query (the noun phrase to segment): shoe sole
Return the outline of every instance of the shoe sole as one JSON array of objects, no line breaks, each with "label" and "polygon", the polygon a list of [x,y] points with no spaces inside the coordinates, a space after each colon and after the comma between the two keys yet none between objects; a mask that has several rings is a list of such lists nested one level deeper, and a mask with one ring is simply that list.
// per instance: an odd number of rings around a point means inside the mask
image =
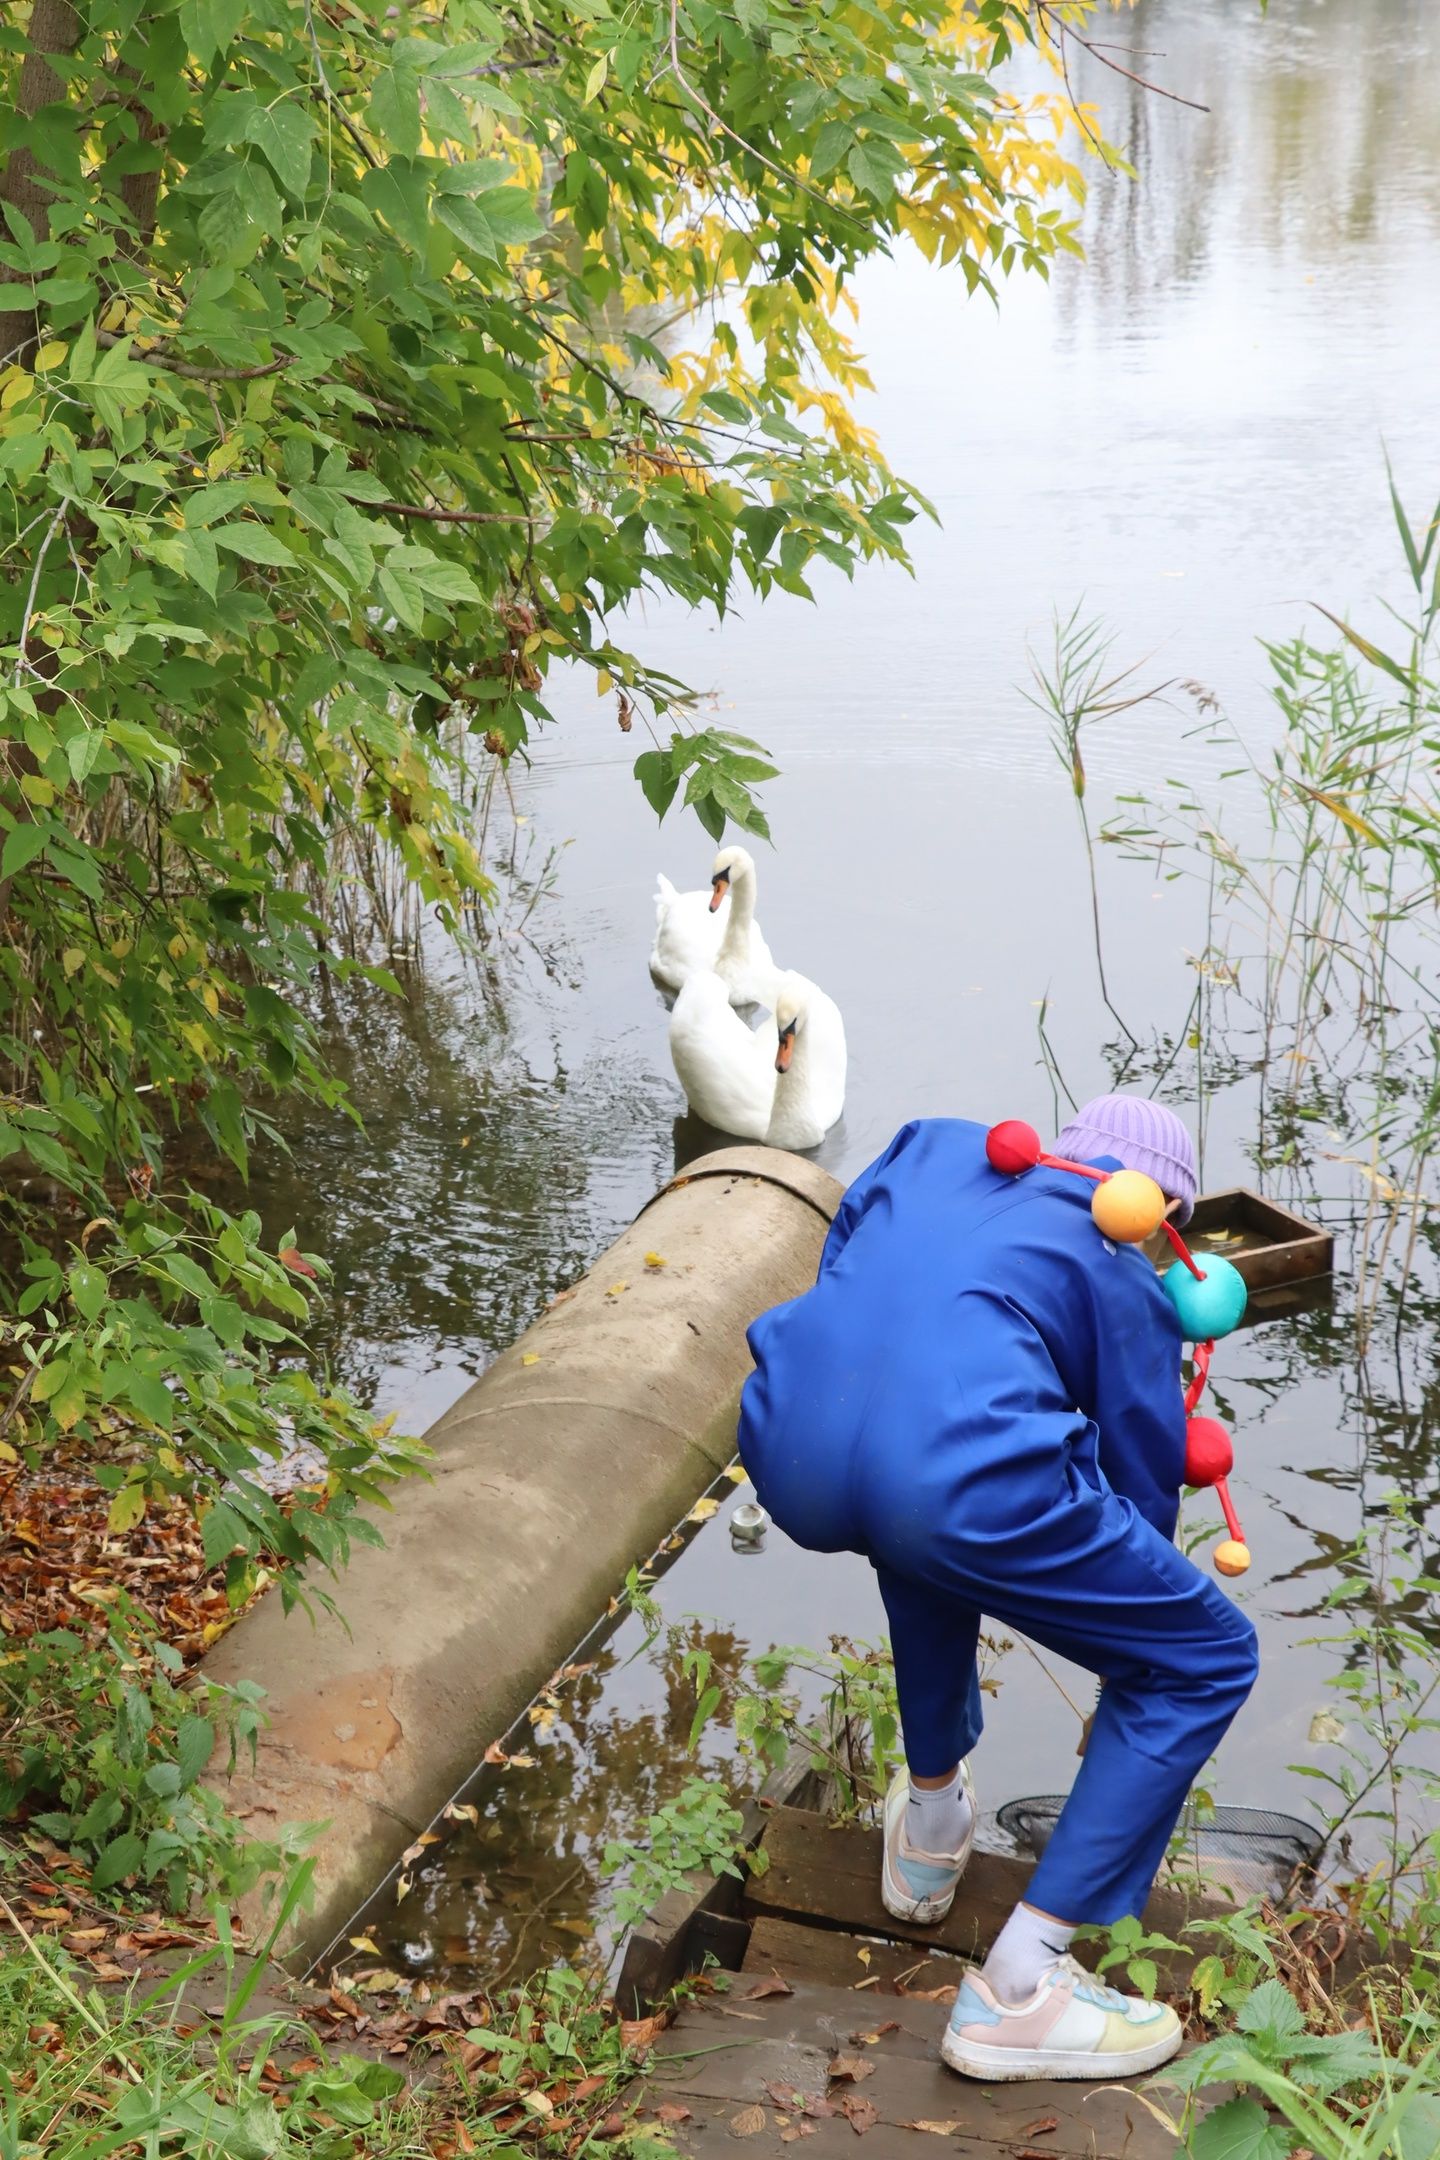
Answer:
[{"label": "shoe sole", "polygon": [[1071,2052],[985,2046],[964,2040],[948,2029],[941,2041],[941,2056],[948,2067],[960,2075],[995,2082],[1050,2080],[1082,2080],[1095,2083],[1136,2076],[1160,2067],[1179,2051],[1184,2037],[1181,2029],[1172,2029],[1162,2038],[1122,2053]]},{"label": "shoe sole", "polygon": [[973,1785],[966,1783],[972,1807],[972,1819],[969,1833],[959,1860],[955,1880],[947,1893],[916,1898],[898,1884],[892,1872],[888,1836],[883,1850],[881,1892],[882,1905],[891,1916],[918,1926],[938,1925],[948,1914],[973,1850],[978,1824],[978,1809],[975,1804]]}]

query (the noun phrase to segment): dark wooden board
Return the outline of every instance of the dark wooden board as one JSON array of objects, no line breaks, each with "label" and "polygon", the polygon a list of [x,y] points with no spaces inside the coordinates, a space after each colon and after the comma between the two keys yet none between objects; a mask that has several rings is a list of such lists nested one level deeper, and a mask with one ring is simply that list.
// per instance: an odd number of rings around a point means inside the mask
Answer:
[{"label": "dark wooden board", "polygon": [[[646,2079],[645,2106],[690,2109],[688,2121],[661,2118],[683,2151],[713,2154],[732,2143],[758,2160],[798,2147],[808,2160],[886,2160],[903,2149],[909,2159],[1004,2160],[1032,2152],[1052,2160],[1173,2160],[1177,2142],[1129,2087],[1068,2083],[985,2084],[958,2078],[941,2064],[937,2048],[947,2013],[941,2004],[806,1984],[785,1997],[748,1995],[744,1977],[725,1994],[684,2008],[674,2026],[660,2037]],[[789,2095],[823,2097],[829,2092],[867,2100],[877,2113],[857,2152],[856,2131],[842,2115],[813,2120],[813,2134],[787,2141],[781,2133],[807,2119]],[[858,2084],[830,2085],[829,2069],[837,2052],[857,2057],[874,2070]],[[912,2128],[920,2122],[951,2126],[941,2134]]]},{"label": "dark wooden board", "polygon": [[[1185,1235],[1201,1261],[1206,1234],[1228,1229],[1238,1242],[1218,1250],[1242,1275],[1253,1294],[1330,1276],[1333,1270],[1334,1235],[1248,1188],[1232,1188],[1199,1197]],[[1147,1241],[1144,1249],[1157,1267],[1166,1268],[1174,1259],[1173,1249],[1163,1235]]]},{"label": "dark wooden board", "polygon": [[[854,1992],[861,2005],[871,1996],[893,1994],[895,1981],[902,1979],[912,1991],[957,1986],[964,1969],[964,1960],[913,1944],[861,1938],[842,1932],[766,1916],[754,1920],[742,1970],[746,1975],[765,1976],[777,1974],[793,1982],[818,1982]],[[867,2016],[863,2008],[856,2015]]]},{"label": "dark wooden board", "polygon": [[[938,1927],[923,1928],[894,1918],[884,1910],[879,1893],[881,1838],[879,1830],[852,1825],[828,1826],[821,1817],[782,1807],[771,1812],[763,1842],[769,1865],[746,1884],[743,1906],[745,1913],[939,1949],[964,1959],[983,1955],[1029,1883],[1034,1863],[978,1850],[973,1854],[950,1913]],[[1178,1939],[1187,1922],[1220,1908],[1215,1901],[1189,1900],[1174,1890],[1160,1889],[1153,1896],[1144,1918],[1150,1930]],[[1180,1983],[1205,1946],[1198,1943],[1178,1961]]]}]

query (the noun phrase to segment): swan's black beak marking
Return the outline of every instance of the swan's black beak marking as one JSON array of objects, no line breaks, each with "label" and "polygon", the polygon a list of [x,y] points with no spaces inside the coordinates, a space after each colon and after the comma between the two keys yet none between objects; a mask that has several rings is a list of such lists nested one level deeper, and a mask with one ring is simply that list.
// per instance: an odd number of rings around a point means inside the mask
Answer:
[{"label": "swan's black beak marking", "polygon": [[789,1024],[782,1028],[779,1033],[775,1063],[776,1071],[783,1074],[787,1071],[790,1065],[794,1047],[796,1023],[792,1020]]},{"label": "swan's black beak marking", "polygon": [[730,877],[727,870],[715,874],[712,880],[712,894],[708,910],[713,913],[721,906],[728,892]]}]

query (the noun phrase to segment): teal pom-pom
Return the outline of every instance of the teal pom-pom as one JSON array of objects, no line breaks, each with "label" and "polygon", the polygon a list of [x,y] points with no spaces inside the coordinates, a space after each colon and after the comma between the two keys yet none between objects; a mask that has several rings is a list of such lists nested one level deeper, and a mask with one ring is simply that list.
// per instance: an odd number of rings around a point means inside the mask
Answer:
[{"label": "teal pom-pom", "polygon": [[1215,1255],[1198,1256],[1196,1263],[1203,1273],[1199,1280],[1178,1260],[1162,1276],[1162,1285],[1177,1314],[1185,1339],[1194,1342],[1218,1339],[1235,1330],[1245,1313],[1248,1292],[1243,1278],[1233,1264]]}]

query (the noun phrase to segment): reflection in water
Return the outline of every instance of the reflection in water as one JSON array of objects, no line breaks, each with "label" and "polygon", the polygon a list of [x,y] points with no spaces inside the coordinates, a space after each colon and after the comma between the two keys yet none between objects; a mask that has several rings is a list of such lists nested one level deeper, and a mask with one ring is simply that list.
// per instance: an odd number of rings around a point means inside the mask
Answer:
[{"label": "reflection in water", "polygon": [[[1214,686],[1256,758],[1275,735],[1255,637],[1290,635],[1308,596],[1342,608],[1382,585],[1394,552],[1379,444],[1384,435],[1406,494],[1434,496],[1440,452],[1427,402],[1440,304],[1440,52],[1428,0],[1270,0],[1141,0],[1125,31],[1152,73],[1211,106],[1208,119],[1084,67],[1111,134],[1132,144],[1139,182],[1098,179],[1087,214],[1088,262],[1058,267],[1052,286],[1011,284],[994,314],[910,256],[866,272],[860,326],[880,392],[866,419],[942,511],[943,527],[915,531],[916,575],[817,581],[813,610],[781,595],[715,625],[660,601],[639,632],[657,664],[713,693],[717,716],[768,744],[783,772],[767,793],[778,850],[760,866],[771,946],[837,996],[851,1037],[850,1099],[820,1158],[849,1177],[912,1115],[1025,1116],[1043,1125],[1114,1078],[1067,787],[1021,694],[1026,652],[1081,595],[1114,626],[1120,660],[1165,648],[1156,671]],[[575,837],[537,921],[564,964],[550,972],[517,961],[499,997],[441,953],[408,1004],[361,998],[333,1016],[332,1041],[367,1128],[299,1114],[255,1182],[267,1223],[330,1255],[337,1283],[323,1347],[339,1376],[419,1429],[594,1256],[703,1136],[680,1124],[660,1005],[646,979],[654,870],[697,884],[710,850],[692,826],[656,828],[589,683],[556,692],[562,726],[515,785],[546,845]],[[1355,1360],[1348,1226],[1356,1184],[1339,1160],[1349,1109],[1340,1084],[1318,1074],[1302,1107],[1268,1104],[1263,1175],[1276,1196],[1340,1232],[1336,1300],[1233,1337],[1216,1363],[1215,1401],[1238,1441],[1234,1490],[1257,1563],[1238,1590],[1267,1647],[1262,1679],[1221,1760],[1224,1797],[1306,1813],[1312,1789],[1285,1766],[1331,1761],[1309,1734],[1334,1654],[1314,1647],[1342,1554],[1396,1486],[1433,1511],[1440,1500],[1440,1304],[1418,1289]],[[383,1925],[395,1958],[491,1969],[593,1944],[600,1851],[681,1781],[691,1706],[673,1671],[642,1658],[629,1624],[560,1690],[555,1716],[529,1743],[537,1767],[485,1775],[476,1830],[463,1827]],[[1205,1183],[1255,1182],[1257,1028],[1242,1008],[1212,1013],[1193,1047],[1191,955],[1208,943],[1205,894],[1100,850],[1108,976],[1166,1097],[1191,1116],[1204,1083]],[[677,1556],[661,1596],[723,1660],[768,1644],[883,1632],[873,1581],[861,1562],[799,1554],[776,1534],[764,1555],[738,1561],[714,1523]],[[983,1805],[1055,1788],[1073,1769],[1067,1709],[1041,1669],[1011,1656],[977,1767]],[[1109,793],[1213,779],[1223,766],[1190,707],[1158,705],[1096,728],[1087,753],[1097,828]],[[1185,1508],[1196,1532],[1214,1512],[1203,1495]],[[1408,1560],[1440,1563],[1420,1531]],[[1036,1033],[1042,998],[1053,1073]]]}]

